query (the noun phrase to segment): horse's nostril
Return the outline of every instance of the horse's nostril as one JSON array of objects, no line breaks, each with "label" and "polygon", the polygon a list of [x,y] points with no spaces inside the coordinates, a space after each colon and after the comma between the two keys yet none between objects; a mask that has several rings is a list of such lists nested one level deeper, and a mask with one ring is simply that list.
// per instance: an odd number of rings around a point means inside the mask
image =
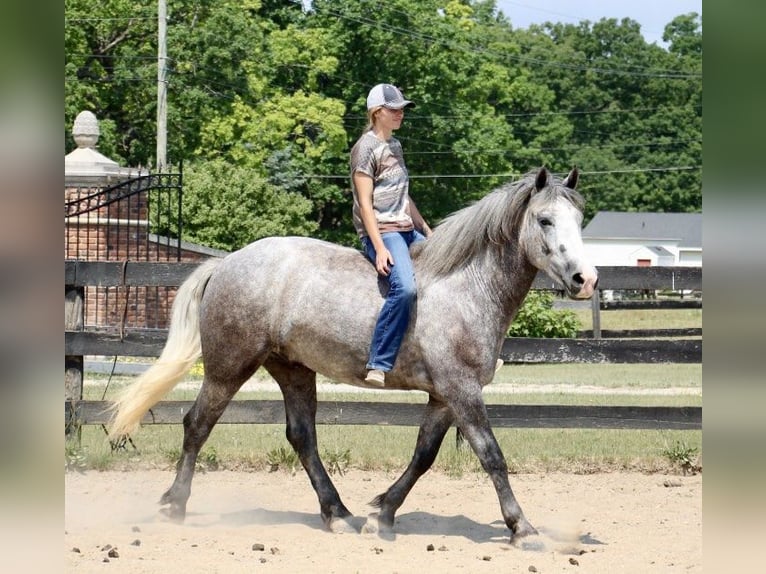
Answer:
[{"label": "horse's nostril", "polygon": [[581,285],[585,283],[585,281],[581,273],[577,273],[573,275],[573,279],[575,283]]}]

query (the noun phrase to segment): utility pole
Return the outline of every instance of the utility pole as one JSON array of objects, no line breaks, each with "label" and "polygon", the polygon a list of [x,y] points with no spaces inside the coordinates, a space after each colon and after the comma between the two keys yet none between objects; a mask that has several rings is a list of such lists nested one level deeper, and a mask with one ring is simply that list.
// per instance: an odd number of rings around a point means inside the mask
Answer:
[{"label": "utility pole", "polygon": [[166,0],[158,0],[158,62],[157,85],[157,103],[156,168],[156,172],[161,172],[165,169],[167,161],[167,67],[166,29],[167,25],[167,7]]}]

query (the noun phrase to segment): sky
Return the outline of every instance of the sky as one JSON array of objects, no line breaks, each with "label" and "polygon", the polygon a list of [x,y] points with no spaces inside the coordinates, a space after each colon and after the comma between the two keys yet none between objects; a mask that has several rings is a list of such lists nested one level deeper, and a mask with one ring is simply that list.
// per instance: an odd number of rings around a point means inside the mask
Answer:
[{"label": "sky", "polygon": [[509,0],[496,0],[497,7],[509,18],[514,29],[525,28],[530,24],[541,24],[547,21],[575,24],[582,20],[597,21],[603,18],[615,18],[619,20],[625,17],[631,18],[640,24],[642,33],[647,42],[663,45],[662,36],[664,28],[674,17],[691,12],[702,14],[702,0],[523,0],[519,1]]}]

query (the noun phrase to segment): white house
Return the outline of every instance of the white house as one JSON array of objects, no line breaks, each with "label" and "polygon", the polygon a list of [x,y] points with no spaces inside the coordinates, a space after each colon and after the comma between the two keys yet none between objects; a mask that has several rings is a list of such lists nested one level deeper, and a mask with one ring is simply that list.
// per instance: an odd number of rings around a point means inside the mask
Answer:
[{"label": "white house", "polygon": [[627,212],[598,212],[583,230],[583,241],[587,256],[595,266],[683,266],[702,267],[702,213],[649,213]]}]

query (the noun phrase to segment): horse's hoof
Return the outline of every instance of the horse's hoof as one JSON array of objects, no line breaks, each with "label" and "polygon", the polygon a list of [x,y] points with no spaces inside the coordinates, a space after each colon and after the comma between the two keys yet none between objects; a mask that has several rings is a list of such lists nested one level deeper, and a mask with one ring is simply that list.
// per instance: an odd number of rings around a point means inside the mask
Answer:
[{"label": "horse's hoof", "polygon": [[379,528],[378,513],[373,513],[368,515],[367,522],[363,525],[361,529],[361,533],[366,534],[375,534],[379,532]]},{"label": "horse's hoof", "polygon": [[522,518],[517,524],[515,529],[512,531],[510,543],[514,543],[523,538],[529,536],[538,535],[538,532],[526,519]]},{"label": "horse's hoof", "polygon": [[161,508],[159,511],[160,515],[164,517],[168,521],[177,524],[183,524],[185,517],[185,512],[174,509],[172,506],[167,508]]},{"label": "horse's hoof", "polygon": [[341,518],[343,517],[333,517],[329,522],[327,526],[329,530],[333,533],[339,534],[346,533],[356,533],[356,530],[352,524],[349,517]]},{"label": "horse's hoof", "polygon": [[361,531],[362,534],[376,534],[381,538],[385,540],[394,540],[395,535],[392,526],[386,524],[385,522],[381,521],[378,513],[373,513],[368,516],[367,522],[362,526]]},{"label": "horse's hoof", "polygon": [[372,513],[368,515],[367,521],[360,531],[363,533],[384,535],[393,534],[393,527],[380,520],[379,513]]}]

